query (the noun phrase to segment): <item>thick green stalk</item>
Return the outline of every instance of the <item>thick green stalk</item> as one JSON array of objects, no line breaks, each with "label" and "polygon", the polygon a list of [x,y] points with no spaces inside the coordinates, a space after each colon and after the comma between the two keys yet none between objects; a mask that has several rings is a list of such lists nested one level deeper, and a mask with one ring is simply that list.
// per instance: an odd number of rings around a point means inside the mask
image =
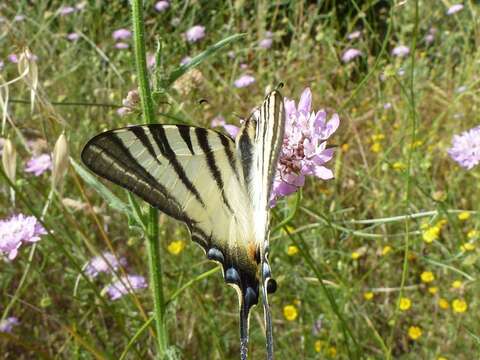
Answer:
[{"label": "thick green stalk", "polygon": [[[149,219],[147,229],[147,248],[150,277],[150,287],[153,295],[155,326],[157,334],[158,354],[160,359],[164,359],[168,345],[165,320],[165,302],[163,290],[162,272],[160,254],[159,232],[158,221],[158,211],[152,207],[149,213]],[[146,123],[154,123],[154,111],[147,71],[144,35],[143,4],[143,0],[131,0],[132,14],[132,22],[136,69],[139,87],[143,118]]]}]

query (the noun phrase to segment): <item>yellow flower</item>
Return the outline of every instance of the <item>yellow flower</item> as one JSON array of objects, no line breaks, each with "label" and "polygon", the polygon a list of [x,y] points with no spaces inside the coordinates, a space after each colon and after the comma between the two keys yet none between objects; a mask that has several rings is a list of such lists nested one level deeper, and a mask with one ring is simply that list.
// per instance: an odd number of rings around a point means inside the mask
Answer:
[{"label": "yellow flower", "polygon": [[372,142],[376,142],[384,140],[385,136],[386,135],[380,134],[375,134],[371,136]]},{"label": "yellow flower", "polygon": [[452,287],[455,289],[458,289],[462,287],[462,282],[458,280],[457,280],[452,283]]},{"label": "yellow flower", "polygon": [[175,240],[177,241],[172,241],[167,247],[167,249],[171,254],[176,255],[180,254],[183,250],[185,247],[185,241],[181,240]]},{"label": "yellow flower", "polygon": [[429,293],[433,295],[435,295],[438,291],[438,287],[429,287],[428,290]]},{"label": "yellow flower", "polygon": [[413,149],[414,149],[421,146],[422,144],[423,146],[423,142],[422,140],[418,140],[416,141],[411,144],[410,143],[410,148]]},{"label": "yellow flower", "polygon": [[410,299],[406,297],[402,297],[400,300],[399,305],[399,309],[403,311],[410,309],[411,305],[411,301]]},{"label": "yellow flower", "polygon": [[476,238],[478,235],[478,234],[477,230],[471,230],[467,233],[467,237],[470,239]]},{"label": "yellow flower", "polygon": [[422,237],[424,241],[424,242],[428,243],[428,244],[433,242],[433,241],[438,239],[441,229],[439,226],[435,225],[435,226],[428,228],[423,232]]},{"label": "yellow flower", "polygon": [[320,340],[316,340],[318,341],[315,341],[314,346],[316,352],[320,352],[322,348],[323,344],[324,343]]},{"label": "yellow flower", "polygon": [[440,298],[438,302],[438,304],[440,308],[445,310],[449,308],[449,304],[447,300],[444,298]]},{"label": "yellow flower", "polygon": [[452,305],[453,311],[457,313],[463,313],[467,311],[468,307],[467,303],[462,299],[455,299],[454,301],[453,299]]},{"label": "yellow flower", "polygon": [[397,171],[401,171],[405,170],[407,166],[403,162],[399,161],[398,161],[394,163],[393,162],[392,168]]},{"label": "yellow flower", "polygon": [[471,251],[475,250],[476,247],[475,244],[471,243],[466,243],[462,244],[460,248],[461,248],[461,250],[465,252],[466,251]]},{"label": "yellow flower", "polygon": [[441,229],[449,222],[445,219],[442,219],[438,221],[435,226],[439,227],[441,231]]},{"label": "yellow flower", "polygon": [[370,291],[366,291],[368,292],[364,292],[363,296],[365,300],[369,301],[369,300],[373,299],[374,295],[374,293]]},{"label": "yellow flower", "polygon": [[458,214],[458,219],[462,221],[468,220],[469,219],[471,215],[470,212],[466,211],[463,211]]},{"label": "yellow flower", "polygon": [[288,246],[287,250],[287,254],[290,256],[296,255],[299,251],[299,248],[298,247],[294,245],[289,245],[291,246]]},{"label": "yellow flower", "polygon": [[283,314],[286,320],[290,321],[294,321],[298,316],[298,312],[297,308],[293,305],[285,305],[283,309]]},{"label": "yellow flower", "polygon": [[385,256],[392,251],[392,247],[387,245],[383,247],[382,252],[382,256]]},{"label": "yellow flower", "polygon": [[420,327],[416,326],[410,326],[408,330],[408,334],[409,336],[412,340],[416,340],[420,338],[422,334],[422,331]]},{"label": "yellow flower", "polygon": [[351,253],[351,258],[354,260],[356,260],[360,258],[362,254],[361,254],[358,252],[355,251]]},{"label": "yellow flower", "polygon": [[448,360],[446,357],[440,356],[436,359],[439,360]]},{"label": "yellow flower", "polygon": [[374,142],[371,146],[370,148],[372,152],[376,153],[380,153],[378,152],[382,151],[382,145],[378,142]]},{"label": "yellow flower", "polygon": [[329,356],[331,357],[335,357],[337,353],[337,351],[336,347],[332,346],[329,349]]},{"label": "yellow flower", "polygon": [[421,278],[422,282],[427,283],[428,283],[432,282],[435,278],[433,273],[429,271],[424,271],[423,273],[422,271]]},{"label": "yellow flower", "polygon": [[349,150],[350,146],[348,143],[344,143],[343,145],[342,143],[341,149],[343,152],[347,152]]}]

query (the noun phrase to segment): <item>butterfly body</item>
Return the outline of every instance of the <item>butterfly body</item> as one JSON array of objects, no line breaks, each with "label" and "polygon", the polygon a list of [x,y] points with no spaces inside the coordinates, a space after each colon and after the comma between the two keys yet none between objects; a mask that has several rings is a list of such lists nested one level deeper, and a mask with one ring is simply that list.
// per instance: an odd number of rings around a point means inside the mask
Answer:
[{"label": "butterfly body", "polygon": [[[271,325],[266,292],[276,289],[268,262],[269,199],[283,137],[285,119],[282,96],[277,90],[268,95],[263,103],[244,123],[235,140],[213,130],[182,125],[142,125],[113,130],[97,135],[88,142],[82,153],[82,161],[95,173],[131,191],[164,213],[186,224],[193,240],[203,248],[208,258],[221,264],[225,281],[236,289],[239,295],[240,315],[241,357],[246,358],[248,338],[248,319],[251,307],[257,304],[261,291],[267,322],[267,343],[271,341]],[[269,357],[274,355],[270,344]]]}]

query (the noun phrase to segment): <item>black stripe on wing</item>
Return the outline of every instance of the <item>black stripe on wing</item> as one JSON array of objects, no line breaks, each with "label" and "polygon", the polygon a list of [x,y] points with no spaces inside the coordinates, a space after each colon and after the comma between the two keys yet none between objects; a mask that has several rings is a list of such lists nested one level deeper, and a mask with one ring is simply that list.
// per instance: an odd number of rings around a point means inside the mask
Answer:
[{"label": "black stripe on wing", "polygon": [[81,156],[82,160],[93,172],[131,191],[146,201],[153,206],[159,209],[168,215],[191,226],[195,223],[181,209],[180,205],[164,186],[157,181],[135,158],[125,144],[114,131],[109,131],[98,135],[90,140],[83,149]]},{"label": "black stripe on wing", "polygon": [[[171,147],[169,143],[163,127],[161,126],[149,126],[149,129],[155,141],[163,156],[168,159],[170,164],[184,185],[195,197],[202,205],[204,208],[205,206],[204,200],[202,199],[198,190],[192,183],[185,173],[185,171],[180,163],[177,158],[177,156]],[[191,151],[193,152],[193,147]],[[191,147],[191,140],[190,145]]]}]

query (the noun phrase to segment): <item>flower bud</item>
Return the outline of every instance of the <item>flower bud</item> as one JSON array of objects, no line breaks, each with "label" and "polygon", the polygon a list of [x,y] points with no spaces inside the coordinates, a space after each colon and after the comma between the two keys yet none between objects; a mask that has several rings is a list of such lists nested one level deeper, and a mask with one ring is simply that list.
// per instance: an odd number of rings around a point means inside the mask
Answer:
[{"label": "flower bud", "polygon": [[33,112],[36,92],[38,85],[38,68],[35,59],[35,54],[34,56],[27,47],[20,56],[18,63],[18,69],[20,76],[23,76],[23,79],[29,88],[30,90],[31,111]]},{"label": "flower bud", "polygon": [[10,139],[6,139],[3,147],[2,162],[4,171],[6,175],[10,180],[13,184],[15,182],[16,174],[16,151]]},{"label": "flower bud", "polygon": [[60,182],[63,178],[68,169],[69,161],[68,146],[65,134],[63,132],[57,140],[54,147],[53,154],[53,163],[52,178],[53,186],[57,187]]}]

